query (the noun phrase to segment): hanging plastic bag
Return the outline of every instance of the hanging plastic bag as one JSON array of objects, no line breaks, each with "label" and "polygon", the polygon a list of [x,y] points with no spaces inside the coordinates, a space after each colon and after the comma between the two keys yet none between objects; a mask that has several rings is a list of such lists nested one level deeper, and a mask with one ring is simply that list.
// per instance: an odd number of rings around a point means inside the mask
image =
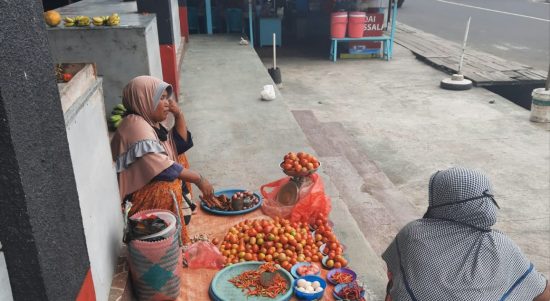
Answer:
[{"label": "hanging plastic bag", "polygon": [[312,225],[315,221],[315,219],[320,213],[327,217],[331,210],[331,200],[325,193],[322,178],[317,174],[313,174],[307,178],[310,180],[309,185],[304,185],[300,188],[299,199],[291,212],[290,219],[292,222],[305,221]]},{"label": "hanging plastic bag", "polygon": [[291,177],[285,177],[270,183],[261,186],[260,191],[262,195],[264,200],[261,207],[263,213],[271,217],[289,218],[294,205],[284,205],[278,202],[277,197],[280,189],[290,181]]},{"label": "hanging plastic bag", "polygon": [[193,269],[200,268],[217,269],[221,269],[225,262],[225,258],[220,252],[218,248],[213,244],[209,242],[205,241],[199,241],[194,243],[188,248],[184,254],[184,257],[187,263],[188,267]]},{"label": "hanging plastic bag", "polygon": [[298,184],[299,186],[298,199],[296,203],[292,205],[284,205],[279,202],[277,196],[282,187],[292,180],[293,181],[291,177],[285,177],[273,182],[263,185],[260,190],[264,199],[262,206],[262,211],[267,215],[271,217],[289,218],[292,221],[299,221],[313,223],[316,216],[322,214],[326,216],[330,213],[331,207],[331,202],[329,197],[325,194],[324,187],[321,177],[317,174],[313,174],[307,177],[301,178]]}]

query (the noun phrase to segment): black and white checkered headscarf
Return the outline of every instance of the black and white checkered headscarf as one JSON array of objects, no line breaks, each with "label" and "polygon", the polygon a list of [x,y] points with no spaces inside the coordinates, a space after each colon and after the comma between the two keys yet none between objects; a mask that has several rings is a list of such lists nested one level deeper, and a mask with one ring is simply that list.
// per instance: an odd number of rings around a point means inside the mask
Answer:
[{"label": "black and white checkered headscarf", "polygon": [[462,168],[453,168],[433,174],[430,180],[429,206],[424,218],[411,222],[401,230],[382,256],[393,276],[393,286],[390,291],[393,300],[444,301],[513,300],[522,301],[531,300],[543,292],[546,286],[546,279],[535,270],[533,266],[516,245],[504,234],[490,228],[496,223],[497,207],[493,197],[490,183],[487,177],[479,171]]}]

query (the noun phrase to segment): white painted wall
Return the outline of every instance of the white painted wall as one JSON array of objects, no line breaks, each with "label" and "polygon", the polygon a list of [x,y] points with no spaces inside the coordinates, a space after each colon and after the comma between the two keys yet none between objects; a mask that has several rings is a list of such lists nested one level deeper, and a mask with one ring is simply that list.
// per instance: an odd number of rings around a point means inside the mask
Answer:
[{"label": "white painted wall", "polygon": [[172,25],[174,33],[174,43],[177,51],[180,45],[181,41],[180,19],[179,16],[179,7],[178,0],[171,0],[172,23]]},{"label": "white painted wall", "polygon": [[13,298],[10,283],[9,281],[9,277],[5,260],[5,258],[2,251],[1,252],[2,246],[1,242],[0,241],[0,300],[3,301],[13,301]]},{"label": "white painted wall", "polygon": [[97,79],[95,90],[85,102],[80,99],[74,102],[65,113],[66,129],[74,172],[78,191],[84,229],[97,301],[108,300],[109,292],[117,260],[122,242],[123,222],[120,205],[119,193],[115,169],[112,162],[107,127],[105,120],[105,112],[101,79]]},{"label": "white painted wall", "polygon": [[[61,26],[47,28],[49,46],[55,63],[71,63],[94,62],[97,67],[98,74],[104,76],[104,91],[106,106],[110,111],[114,105],[122,102],[122,89],[132,78],[142,75],[149,75],[163,79],[156,19],[156,15],[143,15],[135,13],[121,15],[121,26],[110,26],[96,27],[91,30],[84,27],[65,28]],[[115,7],[110,9],[89,1],[75,2],[89,5],[72,10],[71,5],[58,9],[62,15],[105,15],[117,11]]]}]

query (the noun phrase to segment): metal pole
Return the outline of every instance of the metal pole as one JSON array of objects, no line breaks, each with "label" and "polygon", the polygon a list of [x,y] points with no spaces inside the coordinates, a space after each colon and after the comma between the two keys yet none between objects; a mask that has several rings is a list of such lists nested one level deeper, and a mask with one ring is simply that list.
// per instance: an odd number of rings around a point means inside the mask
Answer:
[{"label": "metal pole", "polygon": [[466,45],[469,31],[470,24],[471,18],[470,16],[467,23],[467,25],[464,38],[462,47],[462,51],[459,63],[458,74],[461,74],[461,70],[463,65],[463,60],[465,52]]},{"label": "metal pole", "polygon": [[250,45],[253,49],[254,47],[254,40],[253,23],[252,4],[252,0],[249,0],[248,4],[249,16],[249,27],[250,41]]},{"label": "metal pole", "polygon": [[277,69],[276,64],[276,33],[273,33],[273,67],[275,71]]},{"label": "metal pole", "polygon": [[206,19],[207,31],[207,32],[209,35],[213,34],[212,23],[212,19],[211,4],[211,0],[205,0]]},{"label": "metal pole", "polygon": [[393,55],[393,48],[394,42],[395,30],[396,26],[398,9],[397,6],[397,0],[393,0],[393,10],[391,16],[391,24],[390,41],[388,58],[391,59]]},{"label": "metal pole", "polygon": [[550,88],[550,66],[549,64],[549,69],[545,85],[545,89],[547,92]]}]

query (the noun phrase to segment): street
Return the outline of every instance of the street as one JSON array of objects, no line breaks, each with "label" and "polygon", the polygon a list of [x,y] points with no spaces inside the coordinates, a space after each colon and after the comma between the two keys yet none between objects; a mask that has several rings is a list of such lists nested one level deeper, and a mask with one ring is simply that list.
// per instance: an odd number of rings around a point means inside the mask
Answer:
[{"label": "street", "polygon": [[398,13],[398,21],[443,38],[456,42],[462,43],[467,20],[470,15],[472,18],[467,46],[483,51],[542,70],[548,70],[549,63],[550,35],[550,4],[542,0],[486,0],[482,1],[468,0],[407,0]]}]

